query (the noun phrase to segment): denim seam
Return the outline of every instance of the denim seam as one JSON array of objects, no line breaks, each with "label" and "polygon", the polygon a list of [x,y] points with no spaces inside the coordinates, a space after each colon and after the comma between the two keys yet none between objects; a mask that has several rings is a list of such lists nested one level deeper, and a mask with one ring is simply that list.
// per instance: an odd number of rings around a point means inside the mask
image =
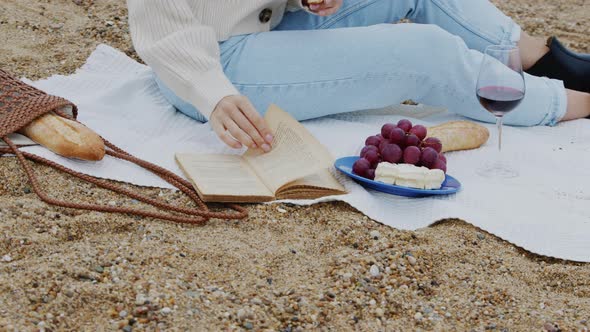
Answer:
[{"label": "denim seam", "polygon": [[505,33],[500,42],[500,45],[510,45],[514,44],[512,38],[513,33],[516,26],[516,23],[512,22],[511,21],[510,28],[506,29]]},{"label": "denim seam", "polygon": [[431,0],[432,3],[439,8],[442,12],[462,26],[462,27],[492,44],[498,44],[502,42],[506,35],[506,31],[500,40],[492,35],[490,35],[475,27],[466,20],[461,17],[462,16],[452,14],[452,10],[437,0]]},{"label": "denim seam", "polygon": [[[402,71],[398,70],[394,72],[370,72],[363,75],[334,79],[310,81],[285,83],[276,84],[272,83],[257,84],[247,83],[239,83],[234,81],[230,82],[237,88],[264,88],[287,87],[295,87],[309,85],[314,85],[328,83],[335,83],[348,82],[361,81],[374,78],[383,78],[388,79],[392,77],[398,77],[403,75],[407,75],[410,77],[420,77],[427,79],[431,76],[427,74],[422,74],[412,71]],[[444,86],[437,84],[433,84],[433,86]]]},{"label": "denim seam", "polygon": [[505,31],[501,39],[500,40],[499,44],[502,45],[507,44],[507,41],[510,40],[511,35],[511,31],[510,30],[506,30],[508,31]]},{"label": "denim seam", "polygon": [[351,77],[335,79],[323,80],[311,81],[299,82],[283,83],[279,84],[269,83],[256,84],[248,83],[240,83],[232,81],[232,84],[237,87],[246,87],[250,88],[255,87],[263,87],[267,88],[278,87],[301,86],[304,85],[319,84],[326,83],[339,82],[355,80],[367,77],[375,76],[370,74],[365,76],[359,77]]},{"label": "denim seam", "polygon": [[551,114],[551,118],[549,122],[547,124],[550,126],[554,126],[558,123],[560,119],[560,115],[561,115],[562,118],[565,114],[560,114],[560,107],[560,102],[559,93],[560,93],[557,89],[553,89],[551,88],[555,88],[555,84],[551,82],[551,80],[547,78],[546,77],[545,81],[549,88],[553,90],[553,101],[549,111],[548,115]]},{"label": "denim seam", "polygon": [[[241,84],[232,82],[238,89],[243,88],[264,88],[285,87],[309,85],[327,83],[338,83],[362,81],[366,81],[367,79],[378,78],[382,78],[388,80],[396,80],[402,76],[406,78],[410,77],[414,77],[420,80],[429,80],[430,75],[426,74],[422,74],[412,71],[395,71],[397,72],[377,73],[370,73],[366,75],[341,79],[316,81],[292,83],[280,84]],[[449,85],[435,83],[431,81],[432,88],[436,89],[441,88],[447,93],[455,97],[463,99],[466,98],[471,98],[472,96],[466,93],[462,93],[456,89],[451,89]]]},{"label": "denim seam", "polygon": [[[228,69],[230,65],[234,58],[234,56],[233,56],[239,47],[243,47],[244,44],[248,39],[251,35],[246,35],[240,40],[233,45],[229,48],[222,51],[221,52],[222,48],[221,42],[219,45],[220,51],[220,56],[219,56],[222,67],[224,72]],[[225,62],[224,59],[228,59]],[[238,36],[234,37],[232,38],[238,38],[236,37]]]},{"label": "denim seam", "polygon": [[[552,94],[552,101],[549,107],[549,109],[546,115],[546,118],[550,116],[551,114],[551,118],[547,124],[551,126],[555,124],[557,116],[558,104],[558,97],[554,91]],[[543,79],[545,80],[545,83],[550,89],[551,87],[550,83],[548,79]],[[543,124],[543,122],[540,123]],[[545,120],[544,118],[543,121]]]},{"label": "denim seam", "polygon": [[[552,118],[552,120],[548,122],[546,121],[550,115],[552,113],[550,112],[548,113],[546,113],[542,120],[534,126],[549,125],[550,125],[553,120]],[[552,109],[552,106],[551,107]]]},{"label": "denim seam", "polygon": [[546,78],[541,78],[545,84],[552,92],[552,99],[550,104],[547,108],[544,118],[533,126],[539,126],[543,125],[548,126],[554,126],[558,123],[559,119],[558,120],[559,115],[560,103],[559,92],[553,89],[554,85],[552,84],[550,79]]}]

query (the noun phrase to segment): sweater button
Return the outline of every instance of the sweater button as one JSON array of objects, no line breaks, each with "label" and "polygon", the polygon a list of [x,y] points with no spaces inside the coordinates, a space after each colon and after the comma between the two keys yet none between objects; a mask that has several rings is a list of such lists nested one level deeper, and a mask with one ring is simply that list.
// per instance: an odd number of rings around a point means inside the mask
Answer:
[{"label": "sweater button", "polygon": [[272,10],[268,8],[262,10],[259,15],[259,19],[261,23],[267,23],[271,20],[272,14]]}]

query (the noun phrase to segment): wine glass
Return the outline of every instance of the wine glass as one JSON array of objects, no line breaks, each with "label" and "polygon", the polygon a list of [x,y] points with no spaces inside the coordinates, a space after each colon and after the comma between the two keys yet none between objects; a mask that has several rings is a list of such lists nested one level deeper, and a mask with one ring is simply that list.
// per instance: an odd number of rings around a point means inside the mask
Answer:
[{"label": "wine glass", "polygon": [[489,112],[493,114],[496,118],[498,130],[498,152],[495,161],[486,163],[477,171],[481,176],[493,178],[510,178],[518,176],[518,171],[501,158],[502,142],[502,133],[503,117],[518,106],[525,96],[526,89],[521,59],[519,50],[517,46],[507,45],[493,45],[486,48],[479,74],[476,93],[481,105]]}]

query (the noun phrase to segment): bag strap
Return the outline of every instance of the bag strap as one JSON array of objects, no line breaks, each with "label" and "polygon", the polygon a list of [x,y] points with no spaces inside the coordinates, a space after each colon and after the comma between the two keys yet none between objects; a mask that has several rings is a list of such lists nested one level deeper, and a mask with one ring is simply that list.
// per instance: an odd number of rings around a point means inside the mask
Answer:
[{"label": "bag strap", "polygon": [[[245,208],[235,204],[228,204],[227,207],[235,211],[235,213],[219,212],[212,212],[198,196],[190,183],[177,175],[161,167],[135,157],[103,139],[110,150],[106,150],[107,154],[118,159],[126,160],[148,170],[161,178],[190,197],[193,202],[197,204],[198,208],[185,208],[162,202],[134,192],[107,181],[86,175],[36,155],[22,151],[7,137],[1,137],[9,147],[0,149],[0,155],[7,153],[15,155],[26,173],[33,189],[40,199],[46,203],[62,207],[103,212],[129,214],[139,216],[148,217],[189,224],[204,225],[210,218],[227,219],[244,219],[249,215]],[[32,168],[26,159],[41,163],[95,185],[143,202],[158,208],[179,213],[184,215],[147,211],[123,207],[62,201],[49,197],[42,189]]]}]

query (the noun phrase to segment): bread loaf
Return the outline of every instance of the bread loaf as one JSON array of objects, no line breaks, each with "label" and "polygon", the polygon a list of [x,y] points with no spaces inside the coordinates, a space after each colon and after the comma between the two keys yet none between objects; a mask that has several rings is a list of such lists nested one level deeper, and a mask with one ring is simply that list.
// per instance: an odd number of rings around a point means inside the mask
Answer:
[{"label": "bread loaf", "polygon": [[105,154],[105,145],[103,140],[94,132],[80,123],[59,116],[52,113],[49,113],[34,120],[26,127],[20,130],[20,133],[57,154],[65,157],[93,161],[102,160]]},{"label": "bread loaf", "polygon": [[446,152],[463,150],[476,149],[486,143],[489,138],[489,132],[487,128],[473,122],[467,121],[454,121],[435,126],[427,129],[428,137],[435,137],[441,140],[443,147],[442,152]]}]

